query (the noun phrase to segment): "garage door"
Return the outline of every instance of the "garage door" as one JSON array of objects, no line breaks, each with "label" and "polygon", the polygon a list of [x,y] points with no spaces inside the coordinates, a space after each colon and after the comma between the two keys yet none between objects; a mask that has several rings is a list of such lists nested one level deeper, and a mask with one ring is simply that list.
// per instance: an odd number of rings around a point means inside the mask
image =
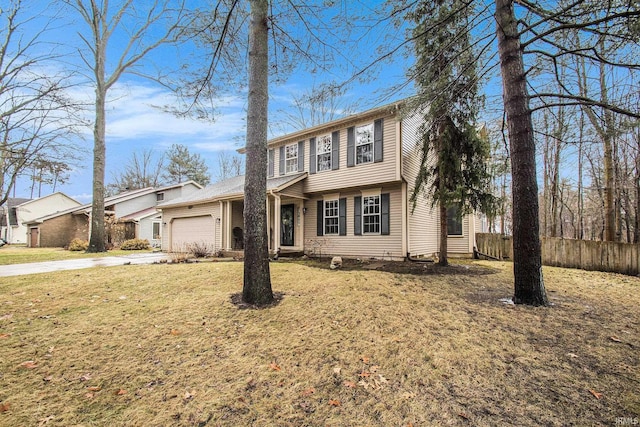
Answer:
[{"label": "garage door", "polygon": [[175,252],[185,252],[187,247],[191,244],[206,244],[211,250],[215,249],[215,226],[214,219],[209,215],[201,216],[185,218],[178,218],[173,220],[171,227],[171,250]]}]

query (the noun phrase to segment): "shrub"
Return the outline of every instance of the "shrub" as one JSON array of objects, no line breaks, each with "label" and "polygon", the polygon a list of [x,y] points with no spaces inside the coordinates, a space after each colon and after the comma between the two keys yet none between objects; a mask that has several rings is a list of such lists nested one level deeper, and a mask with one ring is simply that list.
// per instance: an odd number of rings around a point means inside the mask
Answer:
[{"label": "shrub", "polygon": [[214,252],[212,247],[208,244],[203,242],[196,242],[187,245],[187,251],[195,257],[198,258],[203,258],[209,256]]},{"label": "shrub", "polygon": [[89,243],[88,241],[83,240],[76,238],[69,243],[68,248],[69,251],[85,251],[88,249]]},{"label": "shrub", "polygon": [[149,241],[146,239],[131,239],[124,241],[121,246],[120,249],[125,250],[140,250],[149,249],[150,245]]}]

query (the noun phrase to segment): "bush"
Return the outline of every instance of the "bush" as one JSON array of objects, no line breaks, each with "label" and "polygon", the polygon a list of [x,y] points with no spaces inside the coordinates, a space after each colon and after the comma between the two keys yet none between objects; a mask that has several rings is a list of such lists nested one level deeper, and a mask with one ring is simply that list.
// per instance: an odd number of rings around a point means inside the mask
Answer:
[{"label": "bush", "polygon": [[191,254],[197,258],[203,258],[211,255],[214,253],[213,248],[209,244],[202,242],[191,243],[191,244],[187,245],[187,252]]},{"label": "bush", "polygon": [[69,251],[85,251],[88,249],[89,243],[88,241],[83,240],[76,238],[69,243],[68,248]]},{"label": "bush", "polygon": [[122,250],[140,250],[149,249],[150,245],[149,241],[146,239],[130,239],[123,242],[120,248]]}]

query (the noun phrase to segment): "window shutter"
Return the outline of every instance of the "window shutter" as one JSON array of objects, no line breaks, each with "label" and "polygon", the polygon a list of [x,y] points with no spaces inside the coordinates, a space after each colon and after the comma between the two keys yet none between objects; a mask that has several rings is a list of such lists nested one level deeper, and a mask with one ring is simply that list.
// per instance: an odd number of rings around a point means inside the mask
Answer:
[{"label": "window shutter", "polygon": [[317,203],[317,236],[323,236],[324,234],[324,220],[323,216],[324,210],[324,201],[322,200],[318,200]]},{"label": "window shutter", "polygon": [[279,150],[279,175],[284,175],[285,173],[285,147],[281,146]]},{"label": "window shutter", "polygon": [[310,142],[309,164],[309,173],[311,174],[315,174],[316,172],[316,139],[311,137]]},{"label": "window shutter", "polygon": [[332,170],[339,170],[339,164],[340,158],[339,160],[340,138],[340,131],[334,131],[332,134],[332,153],[331,158],[332,166]]},{"label": "window shutter", "polygon": [[382,235],[390,235],[390,193],[383,193],[380,198],[381,204],[381,226],[380,230]]},{"label": "window shutter", "polygon": [[270,178],[274,176],[274,156],[275,154],[273,149],[269,149],[268,154],[268,177],[270,177]]},{"label": "window shutter", "polygon": [[351,127],[347,129],[347,167],[351,167],[355,165],[355,127]]},{"label": "window shutter", "polygon": [[340,198],[339,201],[339,235],[341,236],[345,236],[346,234],[346,198]]},{"label": "window shutter", "polygon": [[374,162],[383,162],[383,119],[379,119],[374,122]]},{"label": "window shutter", "polygon": [[297,171],[299,172],[303,172],[304,170],[304,141],[299,141],[298,144],[298,162]]},{"label": "window shutter", "polygon": [[357,195],[354,199],[354,235],[362,235],[362,228],[361,224],[362,216],[362,197]]}]

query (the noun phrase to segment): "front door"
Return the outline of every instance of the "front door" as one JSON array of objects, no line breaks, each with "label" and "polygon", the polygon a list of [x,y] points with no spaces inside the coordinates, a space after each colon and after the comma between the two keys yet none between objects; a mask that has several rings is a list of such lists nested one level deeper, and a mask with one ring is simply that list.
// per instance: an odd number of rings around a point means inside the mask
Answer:
[{"label": "front door", "polygon": [[39,228],[36,227],[30,228],[30,247],[34,248],[39,246],[38,245],[38,240]]},{"label": "front door", "polygon": [[294,212],[295,204],[290,204],[288,205],[281,205],[281,246],[294,246]]}]

